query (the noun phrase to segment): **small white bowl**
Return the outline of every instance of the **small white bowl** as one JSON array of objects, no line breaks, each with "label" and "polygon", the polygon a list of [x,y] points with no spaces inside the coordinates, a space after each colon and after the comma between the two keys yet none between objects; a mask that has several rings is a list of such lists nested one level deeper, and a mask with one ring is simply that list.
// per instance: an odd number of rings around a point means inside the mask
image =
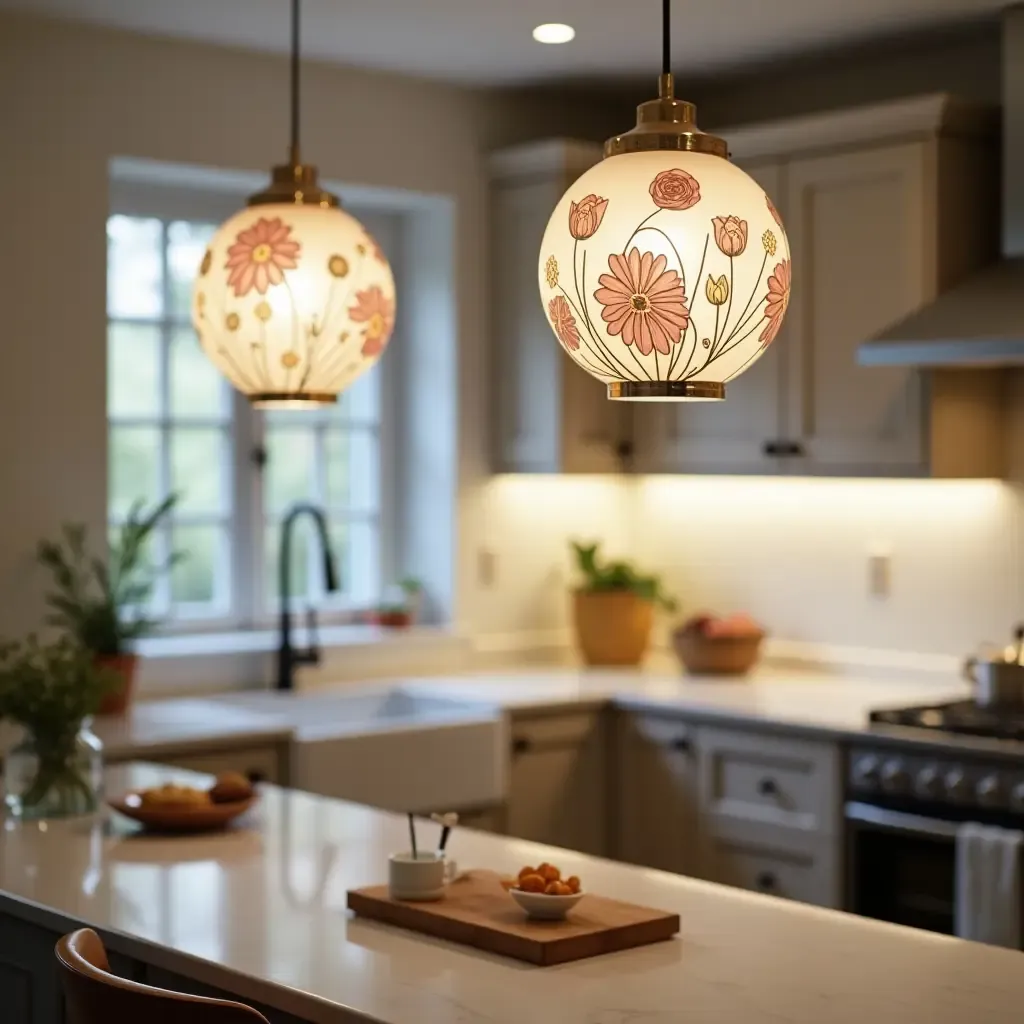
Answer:
[{"label": "small white bowl", "polygon": [[566,895],[551,895],[540,893],[527,892],[518,888],[510,888],[509,893],[521,908],[525,910],[529,917],[538,919],[553,920],[562,919],[584,896],[583,892]]}]

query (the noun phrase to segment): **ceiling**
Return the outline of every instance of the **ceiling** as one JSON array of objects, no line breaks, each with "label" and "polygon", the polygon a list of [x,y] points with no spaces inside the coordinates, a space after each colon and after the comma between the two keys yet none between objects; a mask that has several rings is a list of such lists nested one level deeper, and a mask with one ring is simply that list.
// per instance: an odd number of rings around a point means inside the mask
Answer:
[{"label": "ceiling", "polygon": [[[459,83],[496,86],[654,74],[658,73],[660,4],[655,0],[303,0],[303,47],[308,56],[345,64],[396,71]],[[703,75],[788,56],[864,42],[873,38],[947,27],[995,14],[1008,0],[677,0],[673,3],[673,64],[678,74]],[[267,51],[284,51],[288,37],[288,8],[284,0],[0,0],[0,9],[19,9],[138,31]],[[563,21],[577,28],[574,42],[551,47],[533,42],[530,31],[537,23]]]}]

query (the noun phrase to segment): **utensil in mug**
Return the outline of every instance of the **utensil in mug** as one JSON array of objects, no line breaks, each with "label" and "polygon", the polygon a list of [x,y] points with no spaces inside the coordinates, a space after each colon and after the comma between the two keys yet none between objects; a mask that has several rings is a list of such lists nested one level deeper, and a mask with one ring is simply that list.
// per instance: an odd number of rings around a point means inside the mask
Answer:
[{"label": "utensil in mug", "polygon": [[965,678],[975,685],[975,701],[980,706],[1003,706],[1024,704],[1024,666],[1017,663],[995,660],[987,660],[971,657],[964,662],[963,673]]},{"label": "utensil in mug", "polygon": [[445,858],[431,852],[421,851],[415,853],[409,851],[392,854],[389,859],[389,894],[392,899],[411,901],[433,901],[443,898],[447,872]]}]

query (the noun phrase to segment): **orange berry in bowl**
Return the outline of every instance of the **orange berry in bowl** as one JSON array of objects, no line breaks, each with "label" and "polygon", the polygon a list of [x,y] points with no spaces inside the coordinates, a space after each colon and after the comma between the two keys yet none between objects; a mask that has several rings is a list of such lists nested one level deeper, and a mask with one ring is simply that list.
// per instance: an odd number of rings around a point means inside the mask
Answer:
[{"label": "orange berry in bowl", "polygon": [[539,873],[538,869],[530,866],[524,866],[518,873],[517,877],[521,879],[528,875],[535,874]]},{"label": "orange berry in bowl", "polygon": [[560,870],[555,866],[547,863],[543,863],[538,868],[538,873],[548,882],[555,882],[560,881],[561,877]]},{"label": "orange berry in bowl", "polygon": [[519,887],[523,892],[544,893],[548,884],[543,876],[535,873],[526,875],[519,878]]},{"label": "orange berry in bowl", "polygon": [[581,890],[581,879],[577,876],[573,875],[566,880],[566,884],[568,887],[570,892],[575,893],[579,893]]}]

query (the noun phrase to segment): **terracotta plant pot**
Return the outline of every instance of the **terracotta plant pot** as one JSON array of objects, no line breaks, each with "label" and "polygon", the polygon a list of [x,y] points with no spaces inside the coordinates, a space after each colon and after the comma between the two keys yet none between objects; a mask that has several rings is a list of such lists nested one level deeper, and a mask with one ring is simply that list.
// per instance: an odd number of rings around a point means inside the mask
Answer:
[{"label": "terracotta plant pot", "polygon": [[96,655],[95,660],[96,666],[108,669],[120,677],[121,682],[119,686],[105,695],[99,709],[99,714],[124,714],[131,704],[138,662],[138,656],[134,654],[121,654],[117,655]]},{"label": "terracotta plant pot", "polygon": [[654,603],[641,598],[630,590],[592,592],[578,591],[574,593],[574,624],[578,645],[585,662],[590,665],[637,665],[642,660],[649,642],[654,616]]}]

